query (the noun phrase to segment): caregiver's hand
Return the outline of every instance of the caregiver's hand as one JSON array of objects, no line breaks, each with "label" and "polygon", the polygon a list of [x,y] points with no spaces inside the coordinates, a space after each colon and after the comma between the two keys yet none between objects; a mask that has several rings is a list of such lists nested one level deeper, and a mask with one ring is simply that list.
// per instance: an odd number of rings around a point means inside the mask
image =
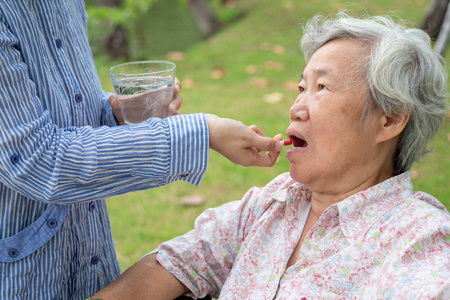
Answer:
[{"label": "caregiver's hand", "polygon": [[[281,135],[278,135],[274,138],[265,137],[262,131],[256,126],[246,126],[241,122],[234,120],[225,118],[221,118],[215,115],[210,114],[206,114],[206,118],[208,123],[210,134],[210,148],[220,153],[232,162],[244,166],[259,166],[270,167],[275,163],[282,149],[281,141]],[[261,153],[261,151],[267,151],[267,153]]]},{"label": "caregiver's hand", "polygon": [[[177,77],[176,79],[175,77],[174,85],[172,102],[170,103],[169,108],[170,115],[175,115],[179,114],[178,110],[179,110],[182,104],[183,100],[181,94],[180,96],[181,84]],[[123,117],[120,108],[119,102],[116,94],[112,94],[109,99],[109,103],[112,109],[115,118],[118,125],[125,125]]]}]

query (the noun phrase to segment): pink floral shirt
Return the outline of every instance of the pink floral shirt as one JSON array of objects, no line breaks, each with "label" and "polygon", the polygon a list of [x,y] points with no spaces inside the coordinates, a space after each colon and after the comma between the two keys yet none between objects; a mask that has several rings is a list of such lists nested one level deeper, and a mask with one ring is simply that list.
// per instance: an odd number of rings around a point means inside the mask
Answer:
[{"label": "pink floral shirt", "polygon": [[297,262],[286,270],[287,263],[300,238],[310,207],[310,192],[301,184],[292,180],[288,174],[281,174],[265,187],[250,189],[242,200],[228,203],[217,208],[207,210],[198,217],[193,231],[164,243],[153,252],[158,252],[157,260],[188,287],[197,298],[209,295],[223,299],[440,299],[450,299],[450,215],[441,203],[433,197],[423,192],[413,192],[409,171],[352,196],[328,208],[308,233],[301,248]]}]

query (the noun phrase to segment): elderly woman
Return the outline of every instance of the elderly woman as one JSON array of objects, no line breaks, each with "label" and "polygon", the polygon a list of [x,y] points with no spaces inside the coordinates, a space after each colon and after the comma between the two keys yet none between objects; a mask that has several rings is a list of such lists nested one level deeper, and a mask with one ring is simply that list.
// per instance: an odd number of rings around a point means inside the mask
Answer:
[{"label": "elderly woman", "polygon": [[409,171],[412,164],[428,151],[426,146],[442,124],[446,107],[446,72],[439,57],[431,50],[429,36],[417,29],[407,29],[384,17],[357,19],[341,13],[334,19],[316,17],[307,23],[301,45],[307,60],[299,85],[299,94],[289,112],[291,123],[286,132],[294,145],[285,155],[290,162],[290,173],[280,175],[263,188],[251,188],[243,199],[204,212],[197,220],[193,231],[165,243],[137,263],[97,296],[101,298],[172,299],[183,294],[199,297],[210,295],[224,299],[400,299],[450,299],[450,214],[438,200],[423,192],[413,192]]}]

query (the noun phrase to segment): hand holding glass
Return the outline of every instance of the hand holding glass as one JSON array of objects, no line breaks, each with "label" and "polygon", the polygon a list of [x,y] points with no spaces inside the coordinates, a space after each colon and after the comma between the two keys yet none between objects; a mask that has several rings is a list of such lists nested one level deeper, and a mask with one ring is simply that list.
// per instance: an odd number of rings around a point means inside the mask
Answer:
[{"label": "hand holding glass", "polygon": [[137,124],[152,117],[165,118],[169,116],[169,106],[172,99],[176,65],[172,62],[166,61],[139,61],[121,64],[113,67],[109,70],[114,89],[117,96],[125,124]]}]

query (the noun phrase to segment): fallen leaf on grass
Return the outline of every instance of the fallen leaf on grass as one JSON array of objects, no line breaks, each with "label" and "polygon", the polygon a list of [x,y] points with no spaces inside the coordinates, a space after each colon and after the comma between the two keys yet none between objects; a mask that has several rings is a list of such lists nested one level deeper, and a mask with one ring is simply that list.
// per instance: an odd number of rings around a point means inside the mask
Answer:
[{"label": "fallen leaf on grass", "polygon": [[281,45],[274,45],[272,48],[272,52],[279,55],[284,55],[285,53],[285,47]]},{"label": "fallen leaf on grass", "polygon": [[259,45],[259,49],[263,51],[269,51],[273,48],[272,47],[269,43],[265,42],[264,42]]},{"label": "fallen leaf on grass", "polygon": [[283,100],[283,96],[285,96],[281,93],[277,92],[276,93],[268,94],[264,95],[264,100],[266,103],[275,104],[281,102]]},{"label": "fallen leaf on grass", "polygon": [[167,59],[174,61],[180,61],[184,59],[185,57],[185,53],[178,51],[172,51],[168,53],[167,52],[167,56],[166,54]]},{"label": "fallen leaf on grass", "polygon": [[225,72],[225,69],[221,67],[218,67],[211,70],[210,75],[211,78],[216,79],[220,79],[224,76]]},{"label": "fallen leaf on grass", "polygon": [[180,198],[179,203],[184,205],[191,206],[197,206],[203,204],[205,201],[205,197],[201,195],[189,195],[191,196],[187,196]]},{"label": "fallen leaf on grass", "polygon": [[284,9],[288,12],[293,12],[295,9],[295,7],[291,1],[285,1],[283,4]]},{"label": "fallen leaf on grass", "polygon": [[191,77],[186,77],[182,80],[181,85],[182,83],[182,88],[186,88],[188,89],[193,88],[195,83],[194,82],[193,78]]},{"label": "fallen leaf on grass", "polygon": [[450,133],[448,133],[447,136],[447,140],[450,144]]},{"label": "fallen leaf on grass", "polygon": [[284,88],[287,90],[297,91],[298,89],[298,82],[294,81],[288,81],[284,83]]},{"label": "fallen leaf on grass", "polygon": [[258,87],[268,87],[269,85],[269,80],[265,78],[256,77],[252,77],[250,82],[251,82],[252,85]]},{"label": "fallen leaf on grass", "polygon": [[259,71],[259,67],[255,65],[248,65],[245,70],[246,74],[251,75],[252,75],[258,72]]},{"label": "fallen leaf on grass", "polygon": [[280,62],[268,61],[266,62],[265,63],[265,67],[269,70],[283,70],[284,68],[284,64]]},{"label": "fallen leaf on grass", "polygon": [[450,119],[450,109],[446,111],[446,116],[449,120]]}]

